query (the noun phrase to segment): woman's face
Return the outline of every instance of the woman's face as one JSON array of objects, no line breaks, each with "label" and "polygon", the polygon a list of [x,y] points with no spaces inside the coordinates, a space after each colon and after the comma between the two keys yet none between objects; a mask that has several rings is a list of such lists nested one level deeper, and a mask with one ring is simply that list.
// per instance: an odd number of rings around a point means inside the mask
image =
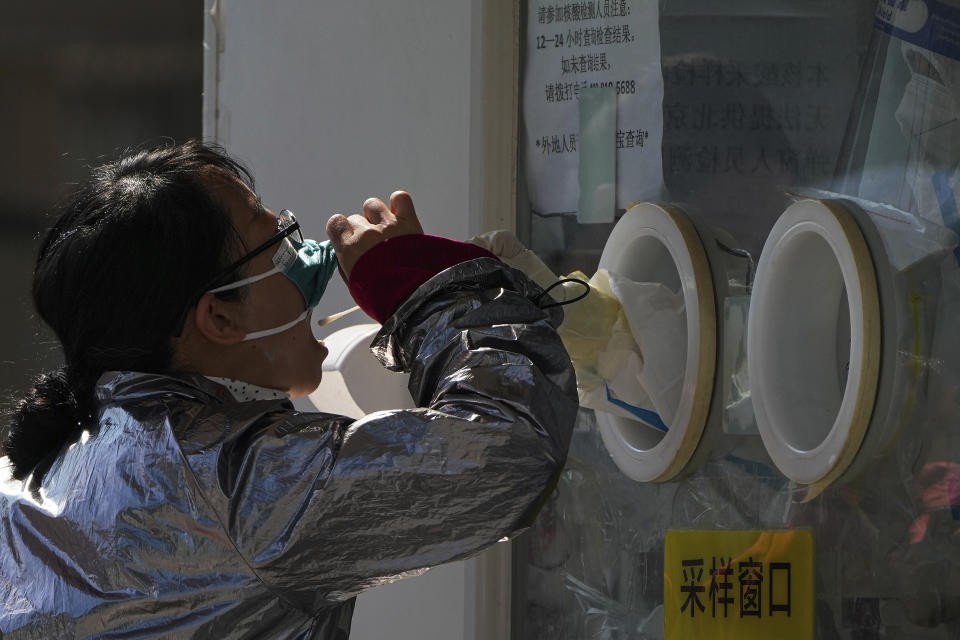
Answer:
[{"label": "woman's face", "polygon": [[[314,339],[309,315],[305,320],[280,333],[240,343],[237,348],[248,351],[244,356],[256,367],[257,379],[248,381],[265,387],[282,390],[295,397],[307,395],[319,385],[322,374],[322,363],[328,352],[322,341]],[[280,272],[248,285],[247,294],[241,304],[241,320],[247,333],[269,329],[288,323],[305,310],[305,302],[296,285]],[[258,246],[272,237],[277,232],[277,217],[272,211],[262,206],[255,194],[239,181],[217,187],[217,194],[229,209],[234,224],[247,249]],[[256,256],[244,266],[240,277],[245,278],[266,272],[273,268],[272,258],[277,247],[271,247]]]}]

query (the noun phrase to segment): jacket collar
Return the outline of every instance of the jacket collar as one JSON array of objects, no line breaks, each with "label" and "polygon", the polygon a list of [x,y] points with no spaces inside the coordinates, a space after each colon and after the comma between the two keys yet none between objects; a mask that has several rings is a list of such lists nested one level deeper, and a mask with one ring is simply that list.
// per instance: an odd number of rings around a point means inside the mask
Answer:
[{"label": "jacket collar", "polygon": [[182,373],[161,374],[126,371],[108,371],[101,375],[97,383],[95,392],[98,400],[105,403],[170,395],[174,395],[203,402],[232,403],[235,399],[226,387],[200,374]]}]

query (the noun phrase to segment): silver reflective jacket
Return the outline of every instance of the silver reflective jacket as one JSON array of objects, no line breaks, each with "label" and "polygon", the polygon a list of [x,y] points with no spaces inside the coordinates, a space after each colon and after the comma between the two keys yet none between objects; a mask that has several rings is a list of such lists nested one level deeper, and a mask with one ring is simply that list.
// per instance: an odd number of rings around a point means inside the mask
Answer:
[{"label": "silver reflective jacket", "polygon": [[574,373],[554,328],[563,316],[557,308],[542,310],[532,301],[541,291],[521,274],[490,259],[478,259],[449,268],[419,288],[397,310],[374,341],[373,351],[391,368],[410,372],[410,389],[419,409],[375,413],[356,421],[330,414],[297,412],[287,401],[234,402],[224,387],[201,376],[171,376],[125,372],[105,373],[98,387],[99,423],[59,454],[43,480],[13,481],[5,458],[0,463],[0,634],[4,639],[103,638],[347,638],[356,593],[442,563],[466,557],[527,527],[564,463],[577,406]]}]

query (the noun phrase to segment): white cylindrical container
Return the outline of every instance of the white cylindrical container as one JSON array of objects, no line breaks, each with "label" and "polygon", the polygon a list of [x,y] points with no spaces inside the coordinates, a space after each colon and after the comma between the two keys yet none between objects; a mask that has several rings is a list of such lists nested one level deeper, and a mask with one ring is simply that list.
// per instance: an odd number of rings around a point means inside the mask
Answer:
[{"label": "white cylindrical container", "polygon": [[682,292],[685,310],[686,340],[684,352],[677,355],[685,359],[682,388],[674,416],[665,433],[651,428],[638,420],[597,411],[596,416],[603,442],[617,465],[627,476],[638,481],[667,481],[681,473],[690,461],[700,442],[708,421],[719,417],[719,394],[716,376],[719,323],[717,304],[726,294],[726,276],[716,277],[723,269],[709,232],[679,207],[666,204],[641,203],[628,210],[614,228],[601,256],[599,267],[633,281],[662,283],[674,291]]},{"label": "white cylindrical container", "polygon": [[906,216],[899,220],[892,214],[869,213],[849,200],[801,200],[788,207],[770,232],[758,264],[749,316],[747,344],[753,406],[764,445],[779,470],[792,481],[806,486],[805,499],[810,500],[837,479],[854,477],[889,450],[900,428],[913,418],[926,371],[920,365],[928,351],[931,296],[920,290],[931,282],[939,260],[936,255],[902,258],[917,233]]},{"label": "white cylindrical container", "polygon": [[388,370],[374,357],[369,348],[373,339],[381,328],[380,324],[361,324],[347,327],[333,333],[324,340],[329,353],[322,366],[323,376],[320,386],[307,397],[309,401],[317,411],[359,418],[368,413],[381,410],[414,408],[414,403],[407,388],[409,376]]}]

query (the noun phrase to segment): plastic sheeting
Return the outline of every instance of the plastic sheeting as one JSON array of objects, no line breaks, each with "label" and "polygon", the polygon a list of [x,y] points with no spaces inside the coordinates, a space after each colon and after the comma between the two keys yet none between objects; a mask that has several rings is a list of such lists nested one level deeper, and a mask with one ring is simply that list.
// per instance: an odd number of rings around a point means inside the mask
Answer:
[{"label": "plastic sheeting", "polygon": [[[637,282],[601,269],[589,281],[591,292],[587,297],[566,307],[564,322],[558,330],[576,366],[581,406],[632,418],[637,410],[658,416],[658,422],[668,428],[673,422],[683,387],[686,347],[686,324],[683,294],[657,282]],[[602,320],[608,320],[609,327],[599,336],[592,332]],[[587,278],[582,274],[575,272],[568,277]]]},{"label": "plastic sheeting", "polygon": [[[615,467],[601,441],[593,412],[581,410],[566,469],[542,516],[521,542],[523,558],[518,582],[520,616],[528,621],[523,638],[663,638],[664,588],[664,538],[670,529],[808,529],[815,539],[815,638],[960,638],[960,348],[954,334],[960,311],[960,270],[951,249],[958,243],[952,232],[894,209],[860,201],[880,228],[889,262],[876,268],[882,277],[896,279],[897,300],[916,313],[911,321],[898,326],[891,370],[910,370],[909,398],[897,398],[898,411],[879,412],[871,427],[885,439],[862,447],[850,471],[808,503],[808,487],[789,482],[774,466],[757,435],[716,434],[703,461],[678,482],[659,484],[633,482]],[[724,414],[744,415],[743,402],[750,397],[740,349],[722,370],[735,401],[725,403]],[[909,231],[891,235],[884,224],[908,225]]]},{"label": "plastic sheeting", "polygon": [[[522,271],[546,290],[559,302],[565,302],[564,319],[558,331],[575,366],[581,406],[633,419],[637,411],[654,416],[665,431],[672,422],[683,386],[686,345],[686,313],[682,291],[675,291],[660,282],[638,282],[600,268],[591,278],[578,270],[560,279],[509,231],[497,230],[473,238],[472,242],[491,251],[507,264]],[[584,296],[584,286],[589,287],[589,294]]]},{"label": "plastic sheeting", "polygon": [[[912,230],[886,246],[888,273],[900,278],[896,287],[923,317],[907,317],[903,327],[922,327],[917,345],[902,341],[904,334],[895,335],[892,357],[911,380],[907,417],[845,475],[807,503],[808,489],[791,483],[775,468],[754,428],[743,340],[748,299],[741,295],[727,299],[722,310],[727,328],[722,359],[723,424],[685,476],[667,483],[636,483],[617,469],[602,443],[593,411],[581,410],[565,472],[539,520],[515,545],[514,637],[600,639],[663,638],[664,541],[670,529],[807,529],[814,537],[815,639],[960,638],[960,340],[954,335],[960,313],[960,270],[947,248],[957,240],[916,209]],[[756,257],[770,226],[791,201],[786,185],[826,188],[907,208],[919,197],[908,192],[902,200],[880,198],[882,188],[908,190],[901,164],[888,161],[905,148],[903,133],[892,118],[900,94],[857,81],[876,72],[866,46],[877,3],[713,3],[669,0],[661,4],[662,60],[665,82],[664,175],[672,200],[696,205],[708,224],[728,227]],[[578,268],[591,274],[590,252],[602,249],[604,230],[532,216],[530,245],[560,273]],[[861,126],[886,135],[887,143],[861,154]],[[900,211],[874,207],[876,224],[896,226]],[[879,53],[902,66],[900,46]],[[904,68],[886,84],[907,81]],[[736,113],[744,113],[746,125],[737,128]],[[932,269],[929,256],[940,253]]]},{"label": "plastic sheeting", "polygon": [[855,482],[831,488],[811,503],[799,503],[798,490],[772,466],[757,436],[727,436],[708,461],[681,482],[645,485],[628,480],[612,463],[599,438],[592,412],[581,412],[567,466],[554,495],[531,531],[518,541],[520,565],[514,592],[519,594],[517,617],[527,620],[523,637],[568,639],[662,638],[663,568],[664,540],[668,529],[759,529],[810,528],[816,541],[815,638],[960,638],[960,463],[960,449],[954,435],[951,448],[924,446],[924,435],[941,429],[932,423],[911,432],[889,458]]},{"label": "plastic sheeting", "polygon": [[[879,398],[878,408],[893,400],[897,410],[878,412],[870,426],[884,441],[868,439],[849,471],[810,502],[808,487],[789,482],[773,465],[759,437],[744,429],[714,435],[701,463],[677,483],[634,483],[616,468],[602,444],[593,411],[581,410],[566,471],[540,519],[520,543],[523,562],[518,572],[519,616],[527,620],[523,638],[663,638],[664,587],[664,542],[668,529],[807,529],[815,537],[815,638],[960,638],[960,347],[954,333],[960,313],[960,268],[951,250],[958,242],[950,231],[890,207],[859,201],[880,231],[888,263],[876,266],[881,278],[887,278],[899,304],[914,315],[894,333],[891,371],[909,372],[891,398]],[[729,355],[721,374],[727,377],[724,422],[749,421],[749,385],[742,348]],[[726,312],[735,313],[745,300],[734,297]]]}]

